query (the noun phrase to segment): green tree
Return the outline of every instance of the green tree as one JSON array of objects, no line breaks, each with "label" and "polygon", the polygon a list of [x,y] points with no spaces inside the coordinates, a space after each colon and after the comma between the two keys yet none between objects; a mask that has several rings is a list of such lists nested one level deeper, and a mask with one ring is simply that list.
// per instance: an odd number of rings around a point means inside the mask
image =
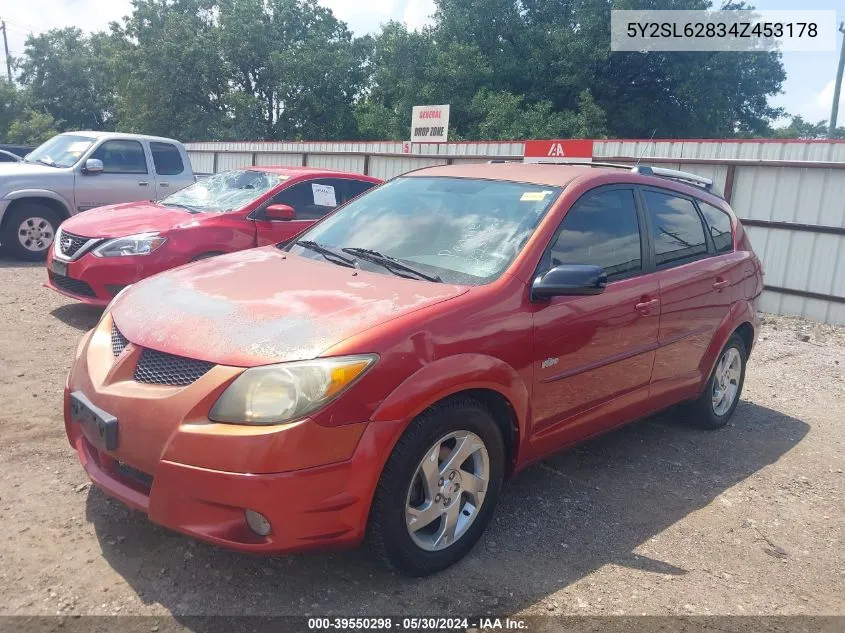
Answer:
[{"label": "green tree", "polygon": [[[58,29],[29,38],[17,66],[20,86],[0,84],[0,133],[33,138],[54,129],[113,129],[173,136],[184,140],[223,139],[408,139],[413,105],[451,103],[451,138],[504,139],[547,137],[725,137],[784,136],[815,138],[823,134],[818,125],[796,118],[786,129],[772,130],[771,123],[785,113],[769,105],[769,98],[780,91],[785,77],[779,53],[611,53],[608,38],[611,8],[708,9],[710,0],[437,0],[434,24],[417,32],[391,21],[374,37],[354,38],[346,25],[314,0],[133,0],[132,14],[106,32],[86,35],[77,29]],[[727,8],[749,8],[740,2]]]},{"label": "green tree", "polygon": [[316,0],[220,0],[218,5],[220,45],[232,89],[226,100],[230,115],[241,137],[268,139],[311,138],[339,139],[354,137],[357,129],[353,105],[367,80],[363,65],[370,46],[368,39],[356,40],[344,23],[337,20],[329,10],[317,4]]},{"label": "green tree", "polygon": [[[376,114],[387,114],[382,129],[389,135],[407,136],[406,125],[397,125],[397,118],[408,117],[412,104],[449,102],[452,106],[451,128],[462,137],[507,138],[515,133],[536,134],[556,128],[567,134],[678,137],[762,134],[783,111],[770,107],[767,98],[779,92],[785,77],[779,53],[611,53],[608,38],[611,8],[702,9],[711,6],[709,0],[436,0],[435,24],[421,33],[408,33],[401,25],[388,24],[376,39],[371,93],[358,111],[362,130],[368,137],[380,136]],[[450,73],[449,59],[458,59],[458,51],[465,74]]]},{"label": "green tree", "polygon": [[56,123],[51,115],[45,112],[38,112],[27,108],[22,114],[12,122],[8,129],[7,138],[10,143],[26,145],[38,145],[58,134]]},{"label": "green tree", "polygon": [[363,138],[405,139],[409,136],[411,112],[413,105],[430,104],[451,104],[450,129],[459,137],[473,137],[479,114],[471,106],[478,91],[489,85],[494,71],[474,43],[450,42],[442,43],[435,39],[435,34],[430,28],[417,32],[408,30],[402,23],[389,22],[374,40],[371,83],[366,97],[355,110]]},{"label": "green tree", "polygon": [[22,97],[15,84],[4,79],[0,79],[0,139],[8,139],[8,134],[11,124],[22,114],[23,110]]},{"label": "green tree", "polygon": [[19,60],[19,81],[27,90],[29,103],[35,111],[48,113],[56,123],[66,129],[108,129],[112,124],[113,103],[107,77],[102,71],[95,50],[95,37],[87,37],[77,28],[53,29],[37,36],[31,35],[26,40],[23,56]]},{"label": "green tree", "polygon": [[[828,138],[829,125],[827,120],[823,120],[816,123],[812,123],[804,120],[800,115],[792,117],[789,125],[784,127],[772,129],[766,136],[775,138],[812,140],[813,139],[824,139]],[[836,128],[833,137],[835,139],[845,139],[845,127],[840,126]]]},{"label": "green tree", "polygon": [[113,77],[119,130],[171,136],[186,140],[214,139],[224,136],[229,123],[224,104],[230,90],[220,47],[220,34],[216,22],[217,4],[212,0],[133,0],[133,12],[121,27],[113,23],[111,35],[101,41],[101,48],[108,53],[107,71]]}]

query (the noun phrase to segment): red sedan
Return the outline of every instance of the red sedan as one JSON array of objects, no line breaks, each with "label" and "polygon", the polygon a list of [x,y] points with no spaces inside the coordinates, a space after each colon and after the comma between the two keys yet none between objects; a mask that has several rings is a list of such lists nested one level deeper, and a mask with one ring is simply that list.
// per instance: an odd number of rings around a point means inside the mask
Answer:
[{"label": "red sedan", "polygon": [[61,225],[47,259],[48,281],[46,285],[57,292],[91,305],[104,306],[123,288],[151,275],[200,259],[284,241],[296,235],[339,206],[380,183],[378,178],[323,169],[276,167],[252,167],[215,174],[159,201],[137,202],[107,206],[72,217]]},{"label": "red sedan", "polygon": [[756,309],[763,288],[761,264],[726,200],[683,181],[699,182],[692,173],[592,166],[477,164],[433,167],[409,173],[368,192],[286,244],[236,253],[157,275],[123,291],[80,345],[64,392],[67,436],[94,484],[161,525],[219,545],[244,551],[270,553],[368,543],[380,558],[406,573],[420,575],[442,570],[469,552],[492,518],[505,479],[530,464],[579,442],[680,403],[688,420],[708,430],[725,426],[737,407],[760,322]]}]

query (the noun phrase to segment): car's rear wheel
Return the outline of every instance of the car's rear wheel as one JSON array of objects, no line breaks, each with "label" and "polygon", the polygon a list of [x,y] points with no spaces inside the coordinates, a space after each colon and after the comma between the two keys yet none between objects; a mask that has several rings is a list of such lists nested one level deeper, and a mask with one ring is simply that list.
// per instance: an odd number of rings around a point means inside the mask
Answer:
[{"label": "car's rear wheel", "polygon": [[721,352],[715,367],[701,396],[695,401],[686,406],[690,422],[702,428],[715,429],[725,426],[738,405],[744,383],[747,353],[743,339],[734,333],[730,338]]},{"label": "car's rear wheel", "polygon": [[440,571],[459,560],[470,551],[490,521],[501,491],[505,454],[501,432],[489,411],[472,398],[457,397],[435,405],[416,418],[398,441],[382,473],[374,498],[368,525],[367,541],[372,550],[389,565],[407,574],[421,576]]},{"label": "car's rear wheel", "polygon": [[61,221],[55,211],[45,205],[37,203],[25,203],[14,207],[7,218],[3,240],[4,245],[13,257],[28,261],[39,261],[45,259],[48,251],[52,244]]}]

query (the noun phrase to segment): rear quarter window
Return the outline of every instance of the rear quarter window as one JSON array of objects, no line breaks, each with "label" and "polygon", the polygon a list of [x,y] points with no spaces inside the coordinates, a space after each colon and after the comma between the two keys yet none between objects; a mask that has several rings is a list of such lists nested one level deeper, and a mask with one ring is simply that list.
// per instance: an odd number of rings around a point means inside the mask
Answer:
[{"label": "rear quarter window", "polygon": [[701,218],[692,201],[669,194],[644,189],[643,196],[647,208],[655,254],[655,264],[659,267],[678,265],[707,253],[707,243]]},{"label": "rear quarter window", "polygon": [[728,253],[733,251],[733,238],[731,218],[727,213],[720,209],[705,202],[699,201],[699,207],[704,217],[709,230],[717,253]]}]

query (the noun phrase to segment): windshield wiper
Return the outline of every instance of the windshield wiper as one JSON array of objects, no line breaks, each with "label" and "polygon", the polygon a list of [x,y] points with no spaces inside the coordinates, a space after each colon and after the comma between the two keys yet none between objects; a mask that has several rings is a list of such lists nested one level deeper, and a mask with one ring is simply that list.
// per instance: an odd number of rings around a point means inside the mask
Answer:
[{"label": "windshield wiper", "polygon": [[48,158],[39,158],[38,157],[37,162],[51,167],[56,167],[56,166],[55,162]]},{"label": "windshield wiper", "polygon": [[342,251],[383,266],[392,272],[403,271],[415,275],[419,278],[429,281],[436,282],[443,282],[439,276],[426,273],[402,262],[397,259],[374,250],[354,247],[347,247],[342,249]]},{"label": "windshield wiper", "polygon": [[300,240],[295,242],[295,244],[304,248],[312,250],[320,254],[326,259],[331,262],[340,265],[353,268],[357,268],[357,262],[354,258],[348,257],[341,252],[310,240]]}]

